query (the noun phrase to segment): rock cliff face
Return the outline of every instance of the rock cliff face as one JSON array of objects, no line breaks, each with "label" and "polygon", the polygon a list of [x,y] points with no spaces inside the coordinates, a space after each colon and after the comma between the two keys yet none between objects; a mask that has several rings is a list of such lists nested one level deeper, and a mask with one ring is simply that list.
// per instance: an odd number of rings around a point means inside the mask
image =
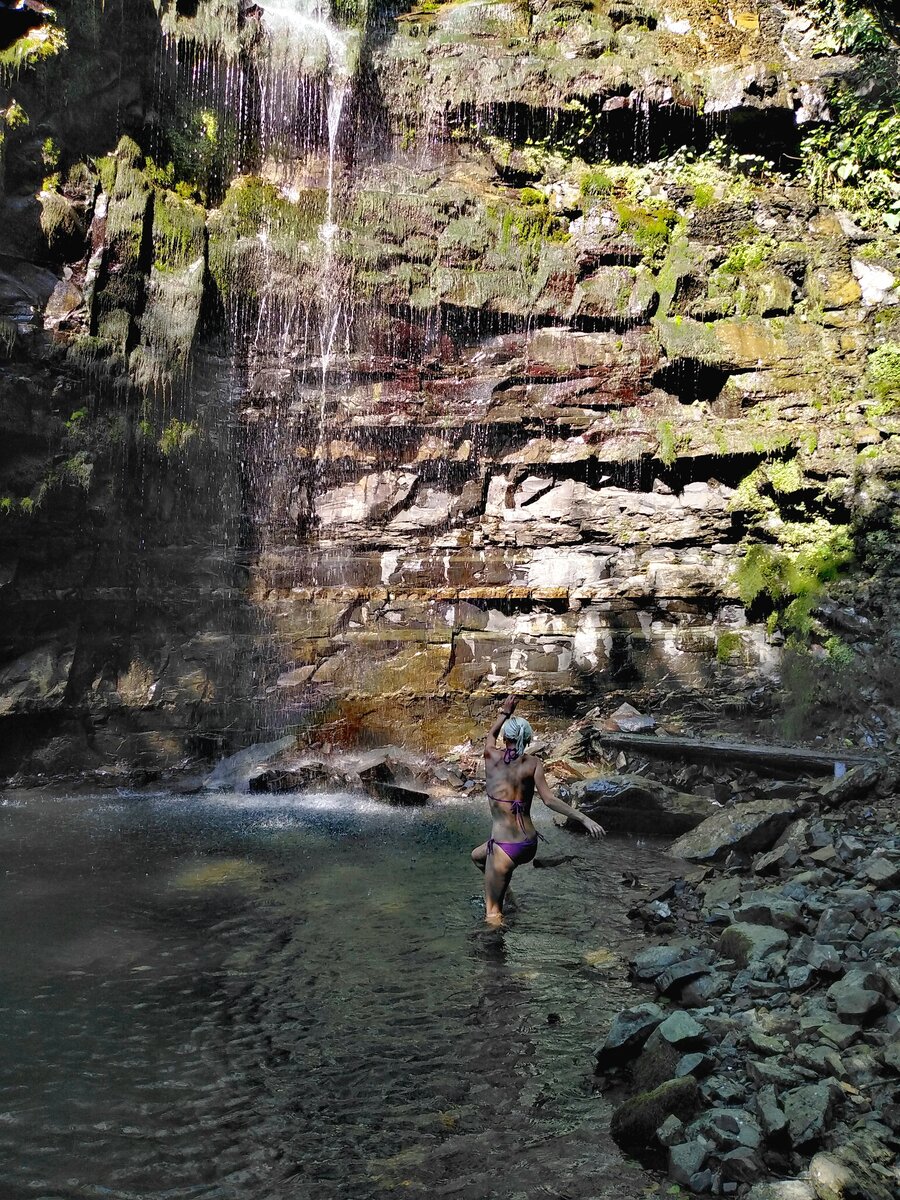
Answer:
[{"label": "rock cliff face", "polygon": [[[107,61],[117,9],[108,7],[79,67],[64,49],[12,81],[7,116],[7,212],[30,211],[32,235],[16,228],[7,257],[4,494],[5,625],[0,706],[20,739],[4,765],[37,768],[49,740],[78,720],[99,764],[134,756],[136,736],[148,765],[176,761],[189,736],[238,742],[272,727],[311,724],[332,742],[405,737],[436,748],[466,738],[491,696],[515,686],[550,720],[610,692],[671,708],[768,712],[789,641],[796,729],[824,686],[849,708],[892,696],[890,609],[900,393],[898,238],[875,216],[826,206],[798,168],[805,133],[826,126],[834,88],[878,94],[859,59],[831,52],[807,11],[770,3],[427,3],[411,10],[339,8],[332,23],[307,13],[285,28],[264,10],[205,0],[141,11],[139,65],[76,130],[52,79],[76,92],[85,62]],[[97,733],[113,723],[123,748]],[[853,735],[887,736],[871,721]]]}]

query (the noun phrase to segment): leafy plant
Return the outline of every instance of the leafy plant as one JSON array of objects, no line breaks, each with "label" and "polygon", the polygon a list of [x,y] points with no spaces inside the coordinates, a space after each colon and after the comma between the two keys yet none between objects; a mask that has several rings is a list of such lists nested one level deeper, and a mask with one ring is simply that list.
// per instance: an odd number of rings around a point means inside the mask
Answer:
[{"label": "leafy plant", "polygon": [[159,448],[164,455],[169,456],[178,450],[182,450],[199,432],[197,425],[193,422],[186,422],[174,417],[163,431],[158,443]]},{"label": "leafy plant", "polygon": [[813,192],[817,199],[854,211],[872,224],[882,221],[892,231],[900,231],[900,99],[895,82],[883,99],[874,101],[844,88],[832,97],[833,123],[820,126],[804,139],[802,150],[805,166]]}]

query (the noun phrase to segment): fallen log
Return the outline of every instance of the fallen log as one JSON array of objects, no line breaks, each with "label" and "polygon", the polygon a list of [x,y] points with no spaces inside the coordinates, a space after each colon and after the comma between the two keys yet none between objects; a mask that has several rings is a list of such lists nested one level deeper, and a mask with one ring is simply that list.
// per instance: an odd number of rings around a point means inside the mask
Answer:
[{"label": "fallen log", "polygon": [[788,773],[834,774],[835,764],[843,762],[846,766],[872,764],[878,761],[875,754],[852,750],[818,750],[773,745],[699,739],[666,735],[613,733],[594,728],[590,735],[591,741],[602,749],[620,750],[666,758],[682,758],[710,762],[723,762],[730,766],[737,764]]}]

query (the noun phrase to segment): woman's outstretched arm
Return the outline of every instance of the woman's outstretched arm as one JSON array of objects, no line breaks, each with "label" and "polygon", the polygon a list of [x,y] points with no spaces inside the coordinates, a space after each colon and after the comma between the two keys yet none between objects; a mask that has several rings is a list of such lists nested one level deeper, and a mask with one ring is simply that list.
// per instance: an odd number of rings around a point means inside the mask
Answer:
[{"label": "woman's outstretched arm", "polygon": [[563,801],[557,798],[547,782],[542,764],[538,763],[534,775],[535,784],[538,794],[545,805],[553,811],[581,823],[587,833],[591,836],[597,838],[605,835],[605,829],[586,815]]},{"label": "woman's outstretched arm", "polygon": [[505,722],[513,713],[518,702],[516,697],[509,695],[500,707],[497,716],[489,730],[486,739],[485,750],[494,750],[496,741]]}]

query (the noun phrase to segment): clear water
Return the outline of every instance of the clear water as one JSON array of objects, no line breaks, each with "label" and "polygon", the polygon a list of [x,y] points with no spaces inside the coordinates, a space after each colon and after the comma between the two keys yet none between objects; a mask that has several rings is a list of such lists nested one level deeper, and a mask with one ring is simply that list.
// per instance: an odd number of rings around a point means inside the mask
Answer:
[{"label": "clear water", "polygon": [[635,1165],[623,1162],[605,1132],[607,1103],[591,1089],[592,1057],[614,1011],[635,997],[624,978],[624,961],[635,935],[624,914],[634,895],[619,882],[625,870],[652,884],[666,878],[667,860],[659,851],[616,838],[600,845],[548,828],[543,869],[521,868],[516,876],[517,907],[503,933],[483,930],[478,899],[480,879],[467,854],[486,834],[486,813],[476,800],[418,811],[396,811],[353,796],[199,798],[8,794],[0,798],[0,901],[3,911],[0,1070],[0,1197],[4,1200],[215,1198],[241,1200],[440,1196],[486,1200],[491,1197],[639,1197],[651,1182]]}]

